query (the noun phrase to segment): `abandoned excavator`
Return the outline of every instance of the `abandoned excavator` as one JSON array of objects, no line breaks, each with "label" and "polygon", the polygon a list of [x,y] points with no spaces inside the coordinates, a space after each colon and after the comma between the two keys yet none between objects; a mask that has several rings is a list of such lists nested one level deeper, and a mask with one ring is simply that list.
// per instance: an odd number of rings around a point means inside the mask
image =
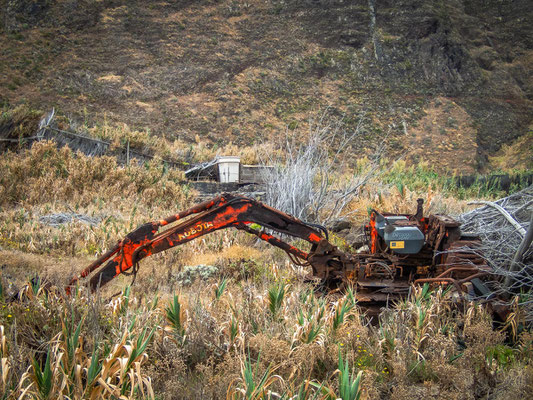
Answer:
[{"label": "abandoned excavator", "polygon": [[[460,230],[460,224],[450,217],[439,215],[423,216],[423,200],[419,198],[416,214],[393,214],[372,210],[369,221],[364,228],[368,249],[354,254],[347,254],[328,242],[328,231],[321,226],[307,223],[253,199],[226,193],[162,220],[141,225],[95,261],[70,282],[67,292],[82,278],[90,277],[89,283],[91,290],[95,290],[122,273],[136,273],[140,261],[144,258],[190,241],[212,232],[230,227],[245,231],[285,251],[294,264],[310,267],[314,276],[331,288],[349,284],[356,288],[356,296],[360,305],[370,307],[380,307],[407,295],[412,284],[452,285],[460,297],[479,298],[490,298],[490,292],[483,278],[490,276],[490,269],[483,258],[475,249],[480,242],[477,237],[463,235]],[[310,250],[303,250],[283,240],[287,235],[309,242]],[[159,229],[177,223],[163,231]]]}]

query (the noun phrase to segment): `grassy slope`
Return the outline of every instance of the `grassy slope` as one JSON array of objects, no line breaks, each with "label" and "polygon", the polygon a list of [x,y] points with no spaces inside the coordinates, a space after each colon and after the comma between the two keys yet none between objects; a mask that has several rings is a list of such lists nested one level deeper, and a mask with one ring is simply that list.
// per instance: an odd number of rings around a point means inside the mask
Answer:
[{"label": "grassy slope", "polygon": [[45,2],[50,5],[34,12],[4,5],[4,28],[0,61],[2,101],[13,106],[25,101],[46,110],[55,105],[63,115],[73,116],[79,123],[101,124],[104,118],[114,124],[121,122],[160,136],[192,142],[195,137],[219,147],[231,142],[248,145],[263,141],[289,127],[305,126],[309,118],[329,107],[330,115],[343,116],[349,126],[364,115],[366,132],[356,156],[367,151],[386,137],[392,154],[403,154],[408,150],[410,160],[427,159],[439,168],[462,169],[470,173],[486,163],[486,156],[528,132],[531,112],[531,83],[528,77],[530,54],[526,2],[498,8],[500,2],[425,2],[418,0],[379,3],[377,10],[377,34],[385,56],[378,62],[374,56],[367,0],[335,2],[220,1],[180,2],[105,1]]}]

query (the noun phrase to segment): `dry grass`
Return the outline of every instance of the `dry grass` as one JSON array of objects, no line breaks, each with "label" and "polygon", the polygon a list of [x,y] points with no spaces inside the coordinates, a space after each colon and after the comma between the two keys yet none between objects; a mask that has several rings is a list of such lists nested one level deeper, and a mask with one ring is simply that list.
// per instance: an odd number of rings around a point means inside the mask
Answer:
[{"label": "dry grass", "polygon": [[[93,399],[116,398],[123,395],[129,398],[154,398],[151,380],[142,370],[148,358],[145,351],[152,338],[159,317],[152,304],[137,306],[135,314],[129,313],[128,306],[114,308],[99,302],[89,305],[89,299],[80,293],[69,299],[60,298],[56,294],[44,292],[37,284],[20,293],[21,299],[19,303],[3,306],[0,334],[3,345],[1,352],[3,359],[1,368],[5,398],[38,398],[47,399],[64,397]],[[24,328],[16,337],[11,336],[19,328]],[[151,319],[154,329],[145,328]],[[119,299],[126,303],[126,295]]]},{"label": "dry grass", "polygon": [[[494,392],[500,399],[508,388],[519,397],[528,393],[533,380],[531,334],[524,330],[515,344],[493,328],[490,317],[483,308],[465,304],[458,308],[450,294],[413,288],[413,296],[381,315],[379,327],[370,324],[349,293],[318,295],[302,270],[291,266],[283,253],[256,243],[253,238],[229,229],[144,260],[133,290],[123,290],[128,278],[117,278],[97,296],[89,296],[82,289],[70,299],[35,286],[27,288],[19,302],[6,303],[6,296],[34,273],[47,278],[60,289],[72,275],[137,225],[185,208],[192,200],[192,194],[180,183],[181,173],[162,170],[156,162],[145,167],[119,168],[111,158],[90,158],[40,142],[31,149],[20,154],[7,153],[0,161],[5,174],[0,179],[0,244],[2,295],[0,302],[0,386],[8,400],[26,396],[55,398],[64,395],[74,398],[149,398],[174,399],[242,397],[254,385],[254,398],[265,398],[275,393],[291,398],[339,398],[341,376],[353,379],[362,371],[362,399],[393,398],[480,398]],[[355,214],[365,214],[370,207],[397,212],[412,212],[417,197],[424,197],[430,212],[462,212],[466,203],[441,190],[438,180],[397,163],[385,170],[363,189],[362,196],[350,205]],[[192,285],[182,286],[177,278],[181,267],[209,263],[219,270],[214,276],[199,276]],[[96,222],[94,226],[77,219],[56,226],[46,225],[40,217],[59,213],[81,214]],[[179,319],[168,319],[175,294],[179,305]],[[339,374],[339,352],[351,373]],[[401,170],[408,177],[418,176],[404,185]],[[96,379],[88,379],[92,364]],[[118,291],[123,294],[110,300],[109,296]],[[51,384],[43,386],[45,375]],[[366,168],[363,160],[357,168]]]},{"label": "dry grass", "polygon": [[513,172],[517,170],[529,171],[533,170],[533,162],[531,155],[533,152],[533,125],[530,125],[528,133],[520,137],[511,144],[504,144],[497,154],[489,158],[492,167],[502,171],[506,171]]},{"label": "dry grass", "polygon": [[37,130],[41,117],[40,113],[30,109],[26,106],[22,105],[4,112],[0,112],[0,138],[5,139],[20,139],[32,136]]},{"label": "dry grass", "polygon": [[238,245],[233,245],[233,246],[224,248],[221,252],[205,252],[192,254],[189,260],[190,265],[210,264],[211,265],[220,262],[230,262],[245,259],[260,259],[262,253],[257,248]]},{"label": "dry grass", "polygon": [[182,204],[188,200],[187,190],[179,183],[183,176],[180,171],[168,170],[156,161],[149,163],[144,167],[132,167],[126,168],[118,166],[115,160],[109,157],[91,158],[79,154],[75,155],[67,148],[57,149],[54,144],[40,142],[21,154],[8,153],[3,156],[0,163],[3,173],[0,179],[0,206],[11,206],[18,204],[27,206],[52,202],[67,202],[75,207],[87,206],[94,202],[117,203],[126,199],[142,198],[141,203],[151,206],[168,206],[172,204]]},{"label": "dry grass", "polygon": [[[361,219],[367,219],[368,211],[373,208],[384,211],[396,213],[414,213],[416,209],[416,200],[421,197],[424,201],[424,209],[426,214],[437,214],[458,215],[475,208],[467,203],[473,199],[495,199],[506,194],[486,184],[477,184],[467,188],[458,187],[455,183],[453,175],[439,174],[426,163],[420,163],[416,165],[410,165],[404,160],[391,161],[386,159],[382,159],[380,168],[372,179],[363,187],[359,196],[349,205],[349,212]],[[358,173],[364,174],[371,165],[367,159],[359,159],[355,168]]]},{"label": "dry grass", "polygon": [[[301,387],[308,385],[308,394],[300,398],[311,398],[320,384],[337,397],[340,390],[337,373],[339,352],[353,371],[363,371],[361,398],[416,398],[429,395],[439,398],[477,398],[509,388],[518,395],[529,393],[533,379],[531,360],[531,335],[525,331],[516,345],[506,342],[505,335],[494,330],[490,316],[480,306],[467,306],[464,312],[458,312],[450,294],[418,288],[411,297],[380,316],[380,327],[369,324],[357,306],[347,313],[341,324],[334,325],[341,305],[351,301],[349,292],[335,299],[317,297],[309,286],[289,270],[276,271],[267,280],[232,280],[218,300],[214,294],[215,279],[179,289],[181,331],[172,330],[162,319],[163,311],[174,300],[167,291],[155,296],[140,285],[111,300],[98,297],[87,299],[82,289],[70,300],[36,288],[26,291],[21,302],[4,304],[0,312],[0,355],[3,359],[1,374],[8,398],[16,398],[25,390],[35,393],[39,390],[37,366],[44,372],[49,357],[53,394],[74,394],[80,398],[111,398],[121,392],[128,398],[152,397],[151,392],[162,399],[223,398],[229,389],[234,398],[246,398],[241,394],[252,382],[259,386],[260,378],[266,376],[269,383],[253,397],[266,400],[269,392],[295,396]],[[264,311],[268,303],[268,287],[281,281],[292,281],[276,315]],[[321,330],[314,340],[303,340],[302,327],[315,323]],[[90,385],[87,376],[91,364],[102,366],[97,379]],[[251,378],[244,373],[250,366],[253,373]]]},{"label": "dry grass", "polygon": [[91,137],[95,137],[112,143],[112,146],[124,148],[129,142],[131,148],[144,152],[151,153],[163,159],[176,160],[189,163],[202,162],[210,160],[217,156],[226,155],[230,155],[239,156],[243,164],[258,164],[260,160],[258,155],[261,148],[270,147],[266,144],[255,146],[238,146],[230,142],[222,146],[208,142],[196,135],[194,142],[184,140],[180,138],[172,140],[168,140],[164,137],[151,134],[150,130],[136,130],[124,123],[120,124],[111,124],[104,115],[103,122],[92,126],[85,126],[84,129]]},{"label": "dry grass", "polygon": [[478,149],[476,138],[477,131],[473,126],[472,118],[463,108],[453,101],[443,97],[437,97],[424,110],[424,116],[418,121],[416,127],[409,127],[405,140],[408,144],[408,157],[410,161],[416,163],[422,160],[431,160],[433,166],[440,171],[454,171],[459,174],[474,174],[477,169],[476,160]]}]

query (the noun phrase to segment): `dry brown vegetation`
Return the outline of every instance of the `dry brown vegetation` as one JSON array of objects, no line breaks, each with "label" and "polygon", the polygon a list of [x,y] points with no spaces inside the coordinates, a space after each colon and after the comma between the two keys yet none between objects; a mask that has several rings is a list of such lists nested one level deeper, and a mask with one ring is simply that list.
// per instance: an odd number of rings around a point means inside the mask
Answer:
[{"label": "dry brown vegetation", "polygon": [[[490,316],[479,306],[467,304],[461,313],[449,293],[417,288],[409,299],[396,305],[381,315],[379,326],[369,324],[362,311],[353,302],[350,292],[325,297],[314,294],[312,284],[304,281],[298,271],[272,264],[264,271],[250,271],[248,278],[230,279],[222,290],[223,280],[198,278],[194,285],[156,294],[141,284],[108,301],[105,294],[89,297],[82,289],[70,299],[46,292],[35,285],[28,288],[18,303],[5,304],[0,312],[1,326],[2,387],[7,398],[15,398],[25,392],[28,398],[58,398],[61,394],[82,398],[118,398],[121,393],[128,398],[186,399],[195,398],[280,398],[336,398],[341,396],[338,372],[340,355],[351,371],[362,371],[359,393],[363,399],[388,398],[392,399],[423,398],[450,399],[507,398],[511,392],[516,398],[526,398],[532,389],[533,379],[531,334],[524,330],[514,344],[505,341],[505,333],[495,331]],[[49,375],[50,386],[38,374]],[[285,291],[276,303],[281,287]],[[261,389],[261,377],[267,382]]]},{"label": "dry brown vegetation", "polygon": [[[467,199],[498,197],[497,189],[479,183],[468,189],[457,188],[442,171],[531,170],[531,51],[527,0],[383,2],[374,12],[377,30],[369,32],[370,2],[353,2],[233,0],[167,2],[66,0],[30,2],[0,0],[0,135],[3,145],[21,152],[1,153],[0,165],[0,399],[319,399],[488,399],[527,398],[533,391],[533,334],[524,328],[517,309],[511,331],[495,323],[482,306],[462,302],[443,289],[413,288],[411,297],[384,310],[375,326],[348,291],[324,295],[309,278],[308,271],[291,265],[284,254],[234,230],[219,232],[143,261],[134,287],[126,276],[115,279],[98,294],[88,294],[83,286],[68,298],[61,289],[72,277],[139,224],[163,217],[192,205],[196,194],[183,180],[182,172],[167,168],[161,158],[192,163],[223,154],[239,155],[244,163],[257,163],[273,152],[283,161],[286,154],[273,142],[288,135],[303,143],[312,121],[324,111],[353,131],[363,121],[361,132],[329,176],[333,191],[375,169],[343,211],[354,221],[365,221],[370,208],[393,212],[413,212],[417,198],[423,198],[429,213],[459,214],[468,209]],[[122,166],[112,157],[91,158],[43,141],[26,150],[18,140],[35,134],[41,111],[57,108],[57,126],[111,142],[114,148],[127,146],[156,156],[149,164]],[[391,157],[402,156],[400,161],[368,159],[384,141]],[[384,58],[376,57],[375,42],[381,45]],[[349,251],[342,237],[331,241]],[[334,146],[327,142],[327,157]],[[18,302],[8,301],[18,292]]]},{"label": "dry brown vegetation", "polygon": [[[415,157],[422,155],[437,166],[458,168],[449,162],[460,154],[469,168],[488,167],[487,156],[496,156],[501,147],[527,134],[531,121],[531,81],[528,75],[531,58],[529,4],[527,0],[473,0],[435,1],[411,0],[404,3],[386,3],[375,6],[377,39],[383,51],[383,60],[375,60],[374,37],[369,28],[370,12],[367,0],[348,2],[303,2],[298,0],[200,1],[163,2],[127,1],[49,0],[37,3],[18,0],[0,1],[0,106],[4,111],[26,104],[46,111],[53,107],[79,124],[98,125],[103,119],[116,128],[126,123],[132,133],[148,131],[173,141],[193,144],[198,135],[207,145],[222,147],[231,140],[238,145],[255,145],[288,127],[306,126],[310,115],[320,115],[322,109],[329,106],[337,116],[345,115],[350,122],[365,112],[369,118],[364,141],[358,148],[359,155],[370,150],[375,143],[388,140],[395,156],[409,152]],[[519,156],[528,157],[529,153],[522,151]],[[518,167],[507,159],[510,168]]]},{"label": "dry brown vegetation", "polygon": [[[120,167],[112,157],[90,158],[44,142],[20,153],[5,153],[0,161],[4,173],[0,178],[0,244],[2,296],[0,314],[0,389],[5,399],[26,398],[155,398],[159,399],[220,398],[348,398],[341,379],[354,383],[362,370],[361,380],[352,393],[364,399],[451,398],[523,398],[532,391],[532,334],[520,327],[515,340],[495,325],[481,305],[458,304],[454,294],[414,287],[411,298],[393,306],[381,315],[379,325],[372,325],[354,301],[350,292],[321,295],[308,279],[308,272],[289,263],[285,255],[243,234],[228,230],[214,234],[143,261],[134,287],[128,289],[129,277],[117,278],[100,293],[90,296],[83,287],[70,299],[60,292],[47,292],[35,281],[22,292],[18,302],[8,303],[8,296],[35,274],[52,282],[53,286],[61,289],[69,279],[138,224],[164,216],[189,206],[195,196],[181,181],[181,173],[166,169],[155,161],[145,166]],[[413,168],[399,162],[387,166],[362,188],[361,196],[349,206],[361,219],[369,206],[395,212],[412,211],[416,198],[423,196],[431,212],[463,212],[467,201],[454,198],[489,192],[453,192],[424,166]],[[51,225],[56,214],[71,214],[72,220]],[[363,172],[366,164],[363,159],[356,167]],[[206,263],[210,268],[194,267]]]}]

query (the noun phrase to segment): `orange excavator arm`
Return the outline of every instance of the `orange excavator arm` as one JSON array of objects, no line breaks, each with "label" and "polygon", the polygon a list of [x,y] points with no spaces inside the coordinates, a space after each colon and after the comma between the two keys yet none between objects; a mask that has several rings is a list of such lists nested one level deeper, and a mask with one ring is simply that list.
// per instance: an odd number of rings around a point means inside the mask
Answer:
[{"label": "orange excavator arm", "polygon": [[[137,263],[144,258],[190,241],[206,234],[222,229],[232,227],[255,235],[272,245],[284,250],[295,264],[312,266],[314,275],[324,280],[342,279],[347,270],[353,269],[354,260],[329,243],[323,234],[328,235],[324,228],[309,225],[293,217],[250,198],[228,194],[223,194],[211,200],[206,201],[180,213],[159,221],[144,224],[130,233],[115,246],[95,261],[70,282],[67,292],[80,278],[84,278],[97,271],[90,280],[91,291],[104,285],[117,276],[130,270],[136,271]],[[268,233],[254,229],[251,224],[257,224],[266,229],[305,240],[312,244],[309,252],[303,251]],[[175,222],[179,223],[159,233],[159,229]]]}]

